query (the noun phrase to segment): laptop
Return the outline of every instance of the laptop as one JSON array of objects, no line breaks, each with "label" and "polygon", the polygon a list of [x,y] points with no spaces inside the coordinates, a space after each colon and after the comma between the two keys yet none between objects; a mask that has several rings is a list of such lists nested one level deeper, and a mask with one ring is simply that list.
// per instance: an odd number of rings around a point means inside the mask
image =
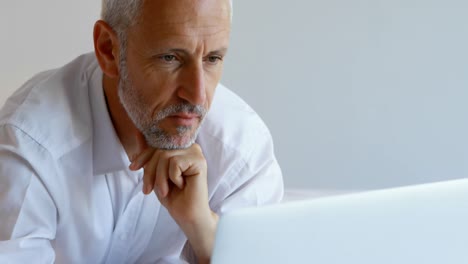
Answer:
[{"label": "laptop", "polygon": [[468,264],[468,179],[450,181],[336,196],[256,208],[241,209],[222,216],[219,222],[211,264],[280,264],[291,263],[350,264]]}]

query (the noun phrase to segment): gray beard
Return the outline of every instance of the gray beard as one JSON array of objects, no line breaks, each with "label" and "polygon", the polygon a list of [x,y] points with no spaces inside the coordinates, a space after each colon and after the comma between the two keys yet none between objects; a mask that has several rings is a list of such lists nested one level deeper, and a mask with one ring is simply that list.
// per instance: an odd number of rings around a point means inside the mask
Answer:
[{"label": "gray beard", "polygon": [[[125,58],[120,61],[120,79],[118,89],[118,95],[121,103],[132,121],[139,131],[143,134],[148,145],[154,148],[161,149],[184,149],[190,147],[195,141],[198,135],[202,123],[207,112],[203,106],[184,103],[175,104],[165,108],[152,117],[149,105],[146,105],[141,95],[137,93],[128,77]],[[160,127],[160,123],[167,117],[176,113],[194,113],[200,116],[200,122],[198,127],[194,128],[190,126],[179,126],[176,128],[177,134],[171,134]]]}]

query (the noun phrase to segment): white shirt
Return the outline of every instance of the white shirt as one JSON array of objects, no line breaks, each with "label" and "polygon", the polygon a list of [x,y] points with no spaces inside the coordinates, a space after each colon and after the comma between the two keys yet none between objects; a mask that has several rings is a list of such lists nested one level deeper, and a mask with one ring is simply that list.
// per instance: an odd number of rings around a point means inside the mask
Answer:
[{"label": "white shirt", "polygon": [[[93,54],[85,54],[62,68],[39,74],[29,81],[10,98],[0,112],[0,263],[167,263],[179,259],[186,240],[185,235],[153,194],[146,196],[142,194],[142,171],[133,172],[128,169],[130,163],[113,127],[105,102],[102,85],[102,73]],[[210,110],[201,128],[197,141],[201,146],[208,165],[208,179],[210,208],[219,215],[238,207],[257,206],[281,201],[283,193],[283,183],[280,169],[274,155],[271,135],[257,114],[242,100],[223,86],[219,84]]]}]

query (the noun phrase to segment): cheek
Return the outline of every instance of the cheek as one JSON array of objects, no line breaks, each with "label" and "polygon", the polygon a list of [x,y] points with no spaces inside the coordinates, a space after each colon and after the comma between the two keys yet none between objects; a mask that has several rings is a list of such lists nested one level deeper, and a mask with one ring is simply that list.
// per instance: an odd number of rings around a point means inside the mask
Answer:
[{"label": "cheek", "polygon": [[171,93],[171,84],[175,83],[171,80],[171,75],[167,71],[161,70],[157,70],[151,62],[145,61],[141,58],[137,56],[135,56],[134,60],[131,60],[129,55],[129,59],[127,63],[127,69],[133,88],[137,90],[139,94],[144,98],[141,98],[152,106],[156,100],[160,101],[164,101]]},{"label": "cheek", "polygon": [[219,84],[221,78],[222,68],[218,68],[218,69],[210,71],[207,71],[205,82],[206,86],[206,109],[209,110],[216,92],[216,89]]},{"label": "cheek", "polygon": [[206,94],[206,103],[205,107],[208,111],[210,109],[215,93],[218,83],[217,83],[213,85],[211,85],[208,89],[207,87]]},{"label": "cheek", "polygon": [[171,100],[174,95],[174,88],[173,90],[174,82],[167,77],[161,74],[153,74],[141,75],[134,83],[134,89],[137,89],[142,96],[145,101],[154,106],[159,105]]}]

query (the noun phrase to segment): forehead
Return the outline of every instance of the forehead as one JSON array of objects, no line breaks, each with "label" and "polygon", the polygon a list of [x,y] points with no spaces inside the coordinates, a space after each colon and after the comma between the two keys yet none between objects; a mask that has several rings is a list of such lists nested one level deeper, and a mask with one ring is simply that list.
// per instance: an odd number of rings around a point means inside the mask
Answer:
[{"label": "forehead", "polygon": [[135,29],[144,34],[158,34],[161,38],[161,35],[176,36],[206,36],[215,35],[223,31],[229,31],[230,27],[230,5],[228,0],[144,0],[141,15]]}]

